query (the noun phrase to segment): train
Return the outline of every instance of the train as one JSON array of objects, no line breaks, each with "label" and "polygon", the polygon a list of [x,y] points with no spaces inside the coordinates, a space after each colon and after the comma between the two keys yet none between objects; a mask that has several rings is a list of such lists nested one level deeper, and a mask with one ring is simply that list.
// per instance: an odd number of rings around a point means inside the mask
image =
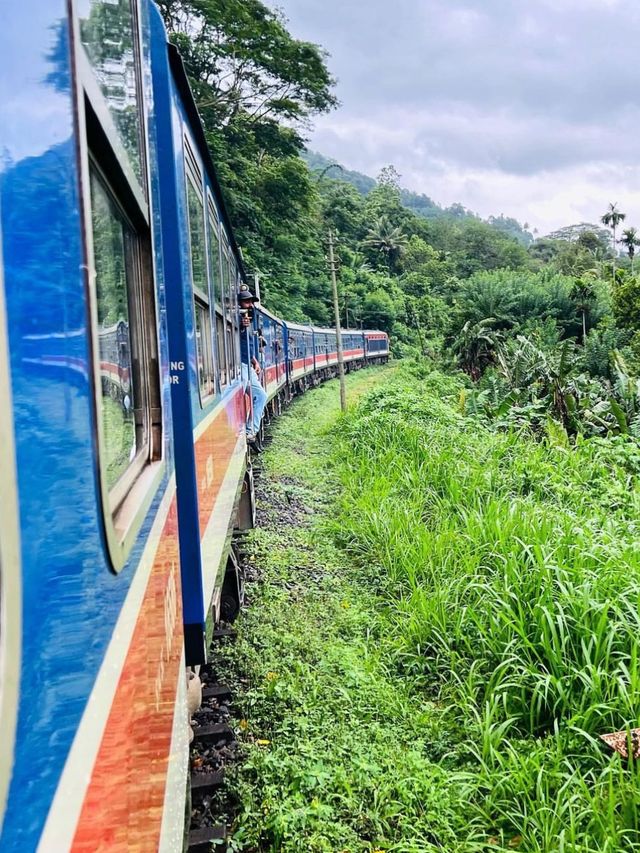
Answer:
[{"label": "train", "polygon": [[[233,535],[254,525],[252,458],[246,436],[250,405],[241,339],[260,364],[270,419],[295,395],[337,374],[336,330],[288,322],[257,306],[247,329],[241,324],[237,289],[248,279],[180,55],[169,42],[157,7],[149,0],[39,0],[13,6],[3,26],[1,97],[6,114],[0,125],[0,727],[0,849],[4,852],[182,851],[189,780],[189,686],[204,661],[217,620],[238,610],[240,589]],[[379,330],[343,330],[345,369],[387,361],[389,337]]]}]

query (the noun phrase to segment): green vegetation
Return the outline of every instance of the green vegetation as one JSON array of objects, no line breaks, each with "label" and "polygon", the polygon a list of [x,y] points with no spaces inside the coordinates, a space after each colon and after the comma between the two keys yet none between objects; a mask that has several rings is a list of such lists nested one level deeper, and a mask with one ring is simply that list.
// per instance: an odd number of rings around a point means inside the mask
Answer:
[{"label": "green vegetation", "polygon": [[[260,583],[249,587],[251,606],[240,620],[238,640],[225,651],[224,670],[235,669],[240,686],[241,734],[246,743],[247,757],[232,785],[243,806],[233,839],[237,849],[304,851],[372,851],[385,840],[385,849],[428,851],[437,837],[454,842],[456,821],[462,831],[465,818],[454,815],[447,791],[460,784],[429,758],[434,732],[434,708],[413,694],[411,684],[392,666],[393,630],[366,573],[358,573],[333,542],[325,518],[336,506],[338,479],[326,433],[334,425],[339,413],[338,389],[333,382],[308,395],[278,421],[273,444],[262,459],[268,517],[252,535],[252,562],[261,569]],[[382,381],[380,370],[347,377],[349,398]],[[408,844],[386,848],[386,840],[396,838]],[[382,375],[392,381],[394,370]]]},{"label": "green vegetation", "polygon": [[542,443],[515,432],[496,432],[456,412],[461,384],[436,374],[375,392],[344,425],[342,451],[346,469],[339,534],[344,547],[378,580],[394,624],[396,666],[452,721],[446,760],[469,775],[468,844],[484,839],[487,845],[536,851],[640,850],[637,769],[610,755],[597,735],[638,724],[638,646],[640,575],[636,543],[640,490],[637,483],[639,456],[637,444],[625,438],[593,439],[571,449],[553,437]]},{"label": "green vegetation", "polygon": [[[598,735],[637,724],[640,701],[638,651],[640,584],[638,541],[640,451],[628,437],[595,438],[574,446],[494,429],[458,412],[462,379],[395,367],[336,426],[338,390],[328,385],[308,397],[277,425],[275,440],[265,459],[273,515],[253,537],[254,561],[263,576],[250,590],[252,606],[240,622],[240,640],[226,655],[246,686],[240,698],[248,757],[233,785],[242,805],[235,838],[236,849],[284,851],[552,851],[640,851],[637,770],[602,744]],[[381,376],[377,373],[351,377],[351,389],[365,387]]]},{"label": "green vegetation", "polygon": [[101,395],[102,424],[105,446],[104,451],[105,455],[107,488],[111,489],[116,483],[128,466],[135,451],[135,430],[132,415],[125,412],[121,403],[106,394]]}]

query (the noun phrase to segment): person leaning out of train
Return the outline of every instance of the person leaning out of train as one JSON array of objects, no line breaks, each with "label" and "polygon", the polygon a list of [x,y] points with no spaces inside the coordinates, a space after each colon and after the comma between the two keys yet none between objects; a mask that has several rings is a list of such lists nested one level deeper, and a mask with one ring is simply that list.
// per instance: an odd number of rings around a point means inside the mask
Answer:
[{"label": "person leaning out of train", "polygon": [[247,425],[247,441],[255,444],[267,399],[267,395],[261,383],[260,378],[261,369],[258,360],[249,351],[249,337],[245,332],[252,327],[254,305],[258,300],[246,284],[241,284],[238,291],[238,298],[241,321],[241,339],[242,373],[245,384],[245,389],[250,392],[252,404],[252,412],[250,421]]}]

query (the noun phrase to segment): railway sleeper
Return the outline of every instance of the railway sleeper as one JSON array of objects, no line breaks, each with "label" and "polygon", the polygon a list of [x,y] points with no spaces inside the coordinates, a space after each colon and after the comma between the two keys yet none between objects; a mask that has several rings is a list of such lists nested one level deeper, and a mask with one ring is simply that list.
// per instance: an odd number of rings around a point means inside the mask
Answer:
[{"label": "railway sleeper", "polygon": [[191,777],[191,785],[192,797],[198,795],[204,795],[212,791],[221,787],[224,783],[224,772],[222,770],[210,773],[202,773],[192,772]]},{"label": "railway sleeper", "polygon": [[232,691],[229,686],[222,684],[215,684],[208,687],[203,688],[202,693],[202,699],[206,700],[211,698],[228,700],[231,696]]},{"label": "railway sleeper", "polygon": [[[227,834],[227,827],[223,824],[213,826],[200,828],[189,833],[188,846],[189,853],[210,853],[212,844],[221,841],[225,841]],[[216,851],[226,851],[226,845],[216,844]]]}]

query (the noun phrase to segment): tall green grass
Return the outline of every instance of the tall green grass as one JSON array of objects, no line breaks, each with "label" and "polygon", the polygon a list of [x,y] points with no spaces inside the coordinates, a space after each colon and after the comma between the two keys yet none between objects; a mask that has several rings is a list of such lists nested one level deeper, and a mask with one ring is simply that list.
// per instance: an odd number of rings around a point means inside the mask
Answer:
[{"label": "tall green grass", "polygon": [[624,437],[586,441],[570,448],[536,441],[524,434],[494,432],[481,422],[458,414],[456,381],[435,374],[423,379],[407,373],[403,381],[374,391],[342,421],[339,452],[344,490],[335,533],[382,592],[394,634],[394,663],[398,670],[414,681],[425,701],[436,701],[452,720],[449,750],[442,759],[455,773],[465,773],[470,793],[467,805],[469,843],[480,840],[490,848],[544,851],[640,851],[640,787],[636,766],[610,754],[598,735],[640,725],[640,536],[639,447]]}]

